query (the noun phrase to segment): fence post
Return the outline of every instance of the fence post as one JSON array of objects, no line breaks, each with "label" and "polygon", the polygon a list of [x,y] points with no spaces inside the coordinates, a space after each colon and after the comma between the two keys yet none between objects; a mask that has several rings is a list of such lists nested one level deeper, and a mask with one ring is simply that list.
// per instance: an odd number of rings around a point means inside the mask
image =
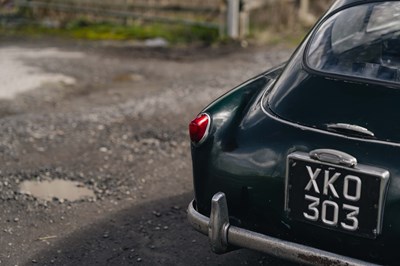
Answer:
[{"label": "fence post", "polygon": [[227,31],[228,37],[235,39],[239,38],[239,18],[240,0],[228,0],[227,20]]},{"label": "fence post", "polygon": [[316,19],[316,18],[310,11],[310,0],[301,0],[300,3],[299,14],[299,19],[301,23],[305,26],[311,26],[315,23]]},{"label": "fence post", "polygon": [[226,4],[226,0],[220,0],[219,9],[220,14],[219,23],[219,33],[220,37],[225,37],[226,35],[226,30],[227,14],[226,9],[227,11]]},{"label": "fence post", "polygon": [[300,3],[300,11],[299,9],[300,14],[309,14],[310,5],[309,0],[301,0]]},{"label": "fence post", "polygon": [[246,6],[244,6],[243,10],[240,11],[240,27],[239,25],[240,33],[240,38],[244,38],[249,34],[250,28],[250,12]]}]

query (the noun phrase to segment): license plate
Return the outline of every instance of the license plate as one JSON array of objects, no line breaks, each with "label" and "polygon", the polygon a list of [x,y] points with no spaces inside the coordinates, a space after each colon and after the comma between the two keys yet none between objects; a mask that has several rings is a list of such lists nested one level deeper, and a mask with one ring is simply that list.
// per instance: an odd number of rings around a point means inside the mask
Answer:
[{"label": "license plate", "polygon": [[384,203],[389,179],[389,175],[388,171],[373,167],[358,164],[353,168],[322,162],[312,159],[306,153],[296,152],[288,156],[287,163],[286,190],[285,209],[290,218],[322,227],[358,236],[375,239],[381,232]]}]

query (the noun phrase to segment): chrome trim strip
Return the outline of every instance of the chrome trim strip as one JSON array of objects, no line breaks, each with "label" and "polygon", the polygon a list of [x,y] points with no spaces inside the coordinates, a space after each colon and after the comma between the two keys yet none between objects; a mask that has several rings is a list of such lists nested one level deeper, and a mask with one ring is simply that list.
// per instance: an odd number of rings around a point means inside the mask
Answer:
[{"label": "chrome trim strip", "polygon": [[310,131],[319,133],[332,136],[339,137],[345,139],[355,140],[363,142],[378,144],[400,147],[400,143],[396,143],[394,142],[377,140],[369,139],[358,138],[344,135],[327,131],[325,130],[313,128],[292,122],[283,119],[272,113],[267,111],[264,106],[265,100],[265,98],[271,88],[272,85],[274,85],[276,80],[271,80],[269,84],[266,87],[260,103],[262,111],[268,116],[273,119],[281,123],[298,128],[298,129],[306,131]]},{"label": "chrome trim strip", "polygon": [[349,124],[343,123],[336,123],[334,124],[329,124],[328,123],[327,128],[335,131],[336,130],[340,131],[341,130],[345,130],[366,136],[371,137],[375,137],[374,133],[366,128],[356,125]]},{"label": "chrome trim strip", "polygon": [[285,183],[284,200],[284,210],[287,214],[291,211],[289,207],[289,172],[288,170],[290,166],[289,164],[290,162],[289,158],[286,158],[286,164],[285,179]]},{"label": "chrome trim strip", "polygon": [[194,201],[192,201],[189,205],[187,212],[188,221],[195,230],[203,234],[208,235],[208,231],[209,231],[208,227],[210,220],[209,218],[197,212],[194,206]]},{"label": "chrome trim strip", "polygon": [[384,207],[386,199],[386,195],[388,190],[388,186],[390,179],[390,174],[387,170],[386,172],[382,174],[380,192],[378,215],[378,217],[382,217],[378,220],[378,224],[377,227],[379,231],[378,230],[377,234],[380,234],[382,230],[383,225]]},{"label": "chrome trim strip", "polygon": [[[294,262],[309,265],[334,265],[359,266],[366,265],[373,266],[374,264],[355,259],[314,248],[291,242],[282,240],[234,226],[229,226],[226,231],[226,236],[223,238],[227,239],[229,244],[234,246],[256,250],[280,258]],[[207,236],[209,228],[213,226],[209,218],[197,212],[193,206],[194,202],[192,201],[188,207],[188,219],[193,228]],[[226,197],[223,193],[217,193],[216,196],[224,198]]]},{"label": "chrome trim strip", "polygon": [[222,254],[227,252],[228,250],[227,230],[229,229],[229,219],[228,208],[225,196],[221,193],[217,193],[212,199],[211,204],[212,204],[210,217],[208,234],[210,241],[212,251],[218,254]]},{"label": "chrome trim strip", "polygon": [[309,153],[310,157],[316,160],[318,160],[322,162],[326,162],[334,164],[343,165],[349,167],[355,167],[357,164],[357,160],[355,157],[343,152],[337,150],[329,149],[316,149],[318,150],[314,150]]},{"label": "chrome trim strip", "polygon": [[207,127],[205,133],[203,137],[199,142],[197,145],[200,145],[205,142],[206,139],[208,138],[211,125],[212,122],[211,119],[210,115],[206,113],[203,113],[199,115],[206,115],[208,119],[208,122]]}]

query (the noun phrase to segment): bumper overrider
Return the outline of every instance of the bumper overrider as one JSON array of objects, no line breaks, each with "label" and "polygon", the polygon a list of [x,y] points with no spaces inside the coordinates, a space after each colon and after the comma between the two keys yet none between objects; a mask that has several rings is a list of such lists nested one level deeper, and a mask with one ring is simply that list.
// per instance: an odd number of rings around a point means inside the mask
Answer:
[{"label": "bumper overrider", "polygon": [[294,262],[310,265],[344,265],[348,266],[363,265],[377,265],[351,258],[299,244],[282,240],[262,234],[234,226],[230,225],[229,220],[228,208],[225,194],[220,192],[214,195],[211,202],[211,213],[209,218],[196,211],[193,200],[188,207],[188,220],[195,230],[209,236],[210,243],[212,251],[218,254],[222,254],[228,252],[231,247],[240,247],[255,250],[277,257]]}]

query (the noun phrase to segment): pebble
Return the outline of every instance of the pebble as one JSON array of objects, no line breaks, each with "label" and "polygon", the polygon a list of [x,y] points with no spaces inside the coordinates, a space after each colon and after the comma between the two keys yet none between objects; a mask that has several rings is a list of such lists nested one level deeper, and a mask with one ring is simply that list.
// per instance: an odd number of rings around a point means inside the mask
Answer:
[{"label": "pebble", "polygon": [[151,212],[154,214],[152,215],[155,215],[157,217],[161,217],[161,213],[156,211]]},{"label": "pebble", "polygon": [[[0,201],[13,200],[2,204],[7,208],[20,207],[29,211],[29,215],[18,214],[21,218],[6,214],[1,216],[9,218],[12,226],[17,227],[21,223],[29,223],[32,217],[38,228],[53,223],[63,224],[59,210],[74,210],[65,216],[67,220],[74,221],[73,212],[80,212],[81,202],[60,204],[56,201],[52,202],[42,202],[30,196],[13,196],[18,181],[51,179],[56,178],[86,181],[93,177],[94,181],[87,186],[96,189],[96,195],[103,194],[99,199],[106,202],[128,192],[116,189],[116,180],[122,180],[122,184],[130,187],[136,204],[142,198],[151,198],[153,194],[149,186],[154,183],[157,187],[162,176],[167,158],[161,157],[161,151],[178,156],[182,149],[179,147],[188,147],[190,142],[186,140],[186,130],[175,127],[182,122],[164,121],[168,114],[183,111],[186,106],[194,104],[193,109],[201,102],[206,102],[246,75],[239,69],[233,77],[238,80],[230,81],[231,74],[226,77],[217,77],[215,85],[207,83],[205,91],[200,93],[200,101],[193,101],[182,92],[197,93],[196,88],[203,88],[204,84],[196,79],[199,84],[192,85],[187,89],[180,89],[189,78],[185,78],[170,89],[157,93],[146,93],[149,97],[141,104],[140,99],[128,98],[120,105],[106,104],[93,108],[95,101],[83,106],[81,110],[64,110],[64,103],[70,103],[70,98],[66,101],[61,97],[60,108],[39,110],[15,116],[10,116],[2,120],[1,127],[0,149],[7,169],[19,177],[9,177],[7,172],[1,173],[0,190]],[[162,214],[155,210],[153,220],[162,221],[154,217],[171,218],[168,211],[163,210]],[[155,173],[157,168],[160,172],[159,176],[155,174],[141,182],[139,177],[148,172]],[[49,154],[40,154],[38,159],[31,153],[37,148],[42,151],[51,150]],[[110,165],[110,170],[103,166],[103,158],[106,154]],[[110,238],[110,233],[100,231],[98,237]],[[95,212],[97,208],[103,210],[101,203],[91,205]],[[66,136],[62,138],[55,137],[53,142],[47,141],[51,135]],[[173,206],[171,212],[182,210],[186,207]],[[39,142],[31,133],[37,132],[42,136]],[[133,163],[129,164],[120,160],[124,155]],[[160,124],[159,126],[151,124],[153,116]],[[111,67],[109,71],[114,73],[122,69]],[[176,181],[179,187],[185,183],[174,179],[171,184]],[[140,185],[143,185],[142,191],[133,190]],[[44,169],[39,165],[48,165],[51,169]],[[18,111],[26,108],[17,106],[14,111]],[[149,157],[149,149],[154,153],[154,157]],[[178,158],[170,168],[176,168]],[[141,123],[142,115],[148,123]],[[99,158],[92,158],[92,151]],[[24,158],[30,161],[25,166]],[[103,173],[96,171],[101,166]],[[135,178],[128,178],[135,172]],[[55,216],[55,222],[48,219]],[[170,229],[165,226],[160,227],[165,230]],[[184,156],[184,162],[190,161]],[[146,227],[155,228],[154,224]],[[49,209],[42,208],[48,204]],[[56,112],[46,112],[52,109]],[[121,147],[123,142],[127,147]],[[108,177],[107,173],[115,176]],[[178,106],[176,102],[183,102]],[[189,152],[185,150],[187,158]],[[125,206],[123,201],[120,206]],[[29,140],[33,143],[28,145]],[[19,156],[24,153],[28,155]],[[100,72],[97,76],[102,76]]]}]

